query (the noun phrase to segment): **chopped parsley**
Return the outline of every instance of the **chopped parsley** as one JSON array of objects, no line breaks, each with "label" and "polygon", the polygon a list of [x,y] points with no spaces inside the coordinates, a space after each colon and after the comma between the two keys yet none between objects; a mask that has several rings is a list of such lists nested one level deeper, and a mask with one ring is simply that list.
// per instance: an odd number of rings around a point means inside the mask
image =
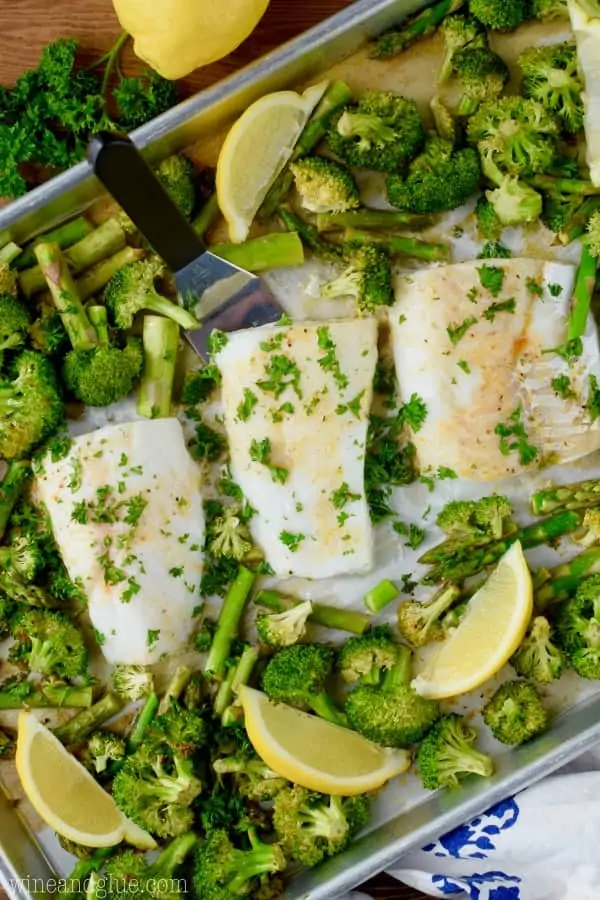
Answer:
[{"label": "chopped parsley", "polygon": [[427,407],[424,401],[414,392],[408,401],[402,405],[399,411],[399,415],[403,423],[411,428],[415,432],[420,430],[427,416]]},{"label": "chopped parsley", "polygon": [[563,288],[560,284],[556,283],[552,283],[548,285],[548,291],[552,297],[556,298],[560,296],[563,292]]},{"label": "chopped parsley", "polygon": [[471,370],[469,365],[467,361],[465,360],[460,360],[457,362],[457,366],[463,371],[467,374],[471,374]]},{"label": "chopped parsley", "polygon": [[493,432],[500,437],[499,448],[501,453],[505,456],[517,451],[521,465],[527,466],[539,456],[537,448],[529,443],[528,436],[522,421],[522,407],[519,405],[505,422],[498,423]]},{"label": "chopped parsley", "polygon": [[583,342],[581,338],[573,338],[561,346],[543,351],[545,353],[555,353],[567,362],[570,367],[583,353]]},{"label": "chopped parsley", "polygon": [[184,566],[180,566],[178,567],[173,567],[169,569],[169,574],[174,578],[179,578],[183,576],[184,572]]},{"label": "chopped parsley", "polygon": [[181,401],[184,406],[194,407],[207,401],[221,383],[221,374],[217,366],[213,363],[209,363],[196,371],[188,373],[185,378],[182,386],[181,395]]},{"label": "chopped parsley", "polygon": [[401,577],[402,590],[406,593],[411,594],[413,593],[418,584],[418,582],[414,580],[411,573],[404,573]]},{"label": "chopped parsley", "polygon": [[258,402],[258,398],[249,388],[245,388],[243,392],[243,397],[237,408],[237,418],[242,422],[248,421],[254,409]]},{"label": "chopped parsley", "polygon": [[433,474],[428,474],[422,473],[419,478],[419,482],[426,486],[429,492],[433,492],[435,485],[435,480]]},{"label": "chopped parsley", "polygon": [[444,466],[439,466],[436,473],[436,477],[440,480],[454,480],[458,478],[457,473],[452,469],[448,467]]},{"label": "chopped parsley", "polygon": [[472,286],[467,293],[467,299],[473,303],[477,303],[479,294],[477,286]]},{"label": "chopped parsley", "polygon": [[160,629],[152,630],[154,629],[148,629],[147,632],[146,645],[147,643],[148,648],[152,648],[156,644],[159,639],[160,635]]},{"label": "chopped parsley", "polygon": [[405,544],[414,550],[420,546],[424,540],[426,535],[426,531],[413,523],[407,525],[403,522],[397,520],[393,525],[393,530],[400,535],[407,538]]},{"label": "chopped parsley", "polygon": [[289,402],[285,402],[277,409],[271,411],[271,418],[274,423],[278,423],[283,421],[284,415],[293,415],[295,408],[293,404]]},{"label": "chopped parsley", "polygon": [[267,341],[259,342],[260,349],[266,352],[271,352],[277,349],[281,349],[285,336],[284,332],[280,332]]},{"label": "chopped parsley", "polygon": [[305,535],[300,533],[294,533],[284,530],[279,535],[280,541],[292,552],[296,552],[301,544],[305,539]]},{"label": "chopped parsley", "polygon": [[82,482],[83,466],[80,458],[78,457],[71,460],[71,473],[67,485],[71,492],[75,492],[81,488]]},{"label": "chopped parsley", "polygon": [[412,443],[401,445],[400,440],[404,425],[400,409],[395,415],[385,416],[371,415],[369,422],[365,460],[365,487],[372,521],[377,522],[395,513],[389,503],[393,487],[409,484],[415,481],[416,473],[415,461],[416,449]]},{"label": "chopped parsley", "polygon": [[317,328],[317,339],[319,349],[324,350],[324,355],[317,360],[319,364],[324,371],[331,373],[339,389],[343,389],[347,387],[349,382],[347,376],[342,373],[336,351],[336,346],[331,336],[330,330],[328,326],[321,326]]},{"label": "chopped parsley", "polygon": [[503,268],[494,266],[484,265],[477,269],[481,286],[495,297],[501,292],[503,286],[505,273]]},{"label": "chopped parsley", "polygon": [[130,602],[135,595],[141,591],[141,587],[137,581],[132,577],[128,577],[128,586],[125,591],[121,595],[121,602],[126,603]]},{"label": "chopped parsley", "polygon": [[289,472],[286,468],[275,465],[271,462],[271,456],[272,448],[270,438],[265,438],[260,441],[252,439],[250,446],[250,456],[251,460],[263,465],[269,469],[273,481],[281,484],[285,484],[287,480]]},{"label": "chopped parsley", "polygon": [[300,370],[294,361],[284,354],[272,354],[265,367],[265,378],[257,382],[257,386],[266,393],[272,393],[277,399],[289,388],[293,389],[299,399],[303,398],[300,388]]},{"label": "chopped parsley", "polygon": [[339,404],[336,408],[336,414],[340,415],[348,411],[359,420],[361,412],[361,407],[362,399],[366,391],[362,390],[355,397],[345,404]]},{"label": "chopped parsley", "polygon": [[357,501],[361,499],[361,494],[351,492],[349,486],[345,481],[342,485],[331,493],[330,498],[331,502],[336,509],[343,509],[347,503]]},{"label": "chopped parsley", "polygon": [[228,336],[222,331],[218,329],[214,329],[210,335],[208,341],[208,350],[210,355],[213,356],[219,353],[228,343]]},{"label": "chopped parsley", "polygon": [[516,308],[516,303],[515,298],[511,298],[504,301],[492,303],[483,313],[483,317],[488,321],[493,322],[499,313],[504,312],[514,313]]},{"label": "chopped parsley", "polygon": [[529,292],[535,296],[539,298],[543,297],[544,290],[541,284],[532,277],[528,277],[526,280],[526,287]]},{"label": "chopped parsley", "polygon": [[565,374],[561,375],[557,376],[551,380],[551,385],[555,393],[560,397],[565,400],[573,398],[577,395],[573,391],[570,378]]},{"label": "chopped parsley", "polygon": [[466,318],[462,323],[454,324],[447,327],[447,333],[452,344],[455,345],[463,338],[469,329],[477,322],[477,318],[472,316]]},{"label": "chopped parsley", "polygon": [[214,462],[226,453],[227,447],[227,441],[223,435],[212,428],[201,420],[196,426],[195,431],[195,436],[189,444],[189,449],[193,458],[197,460],[205,460],[209,462]]},{"label": "chopped parsley", "polygon": [[591,421],[595,421],[600,415],[600,388],[598,384],[598,380],[596,376],[590,373],[589,378],[589,386],[590,390],[586,404],[586,409],[590,417]]}]

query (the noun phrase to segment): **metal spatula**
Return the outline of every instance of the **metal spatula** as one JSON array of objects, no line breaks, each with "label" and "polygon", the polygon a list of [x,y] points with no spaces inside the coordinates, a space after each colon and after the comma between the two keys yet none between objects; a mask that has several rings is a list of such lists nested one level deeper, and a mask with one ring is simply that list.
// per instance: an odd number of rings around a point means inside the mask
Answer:
[{"label": "metal spatula", "polygon": [[226,332],[272,323],[280,319],[284,311],[259,278],[208,251],[190,224],[181,213],[151,169],[127,135],[113,132],[101,132],[92,139],[88,148],[88,159],[97,177],[174,274],[177,289],[186,307],[195,314],[201,324],[197,330],[184,332],[186,339],[201,357],[207,358],[209,335],[215,328]]}]

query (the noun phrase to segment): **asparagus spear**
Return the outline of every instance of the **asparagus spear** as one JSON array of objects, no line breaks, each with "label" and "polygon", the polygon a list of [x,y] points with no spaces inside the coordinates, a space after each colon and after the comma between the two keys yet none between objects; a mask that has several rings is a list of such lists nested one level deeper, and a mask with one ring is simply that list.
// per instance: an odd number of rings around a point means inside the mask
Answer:
[{"label": "asparagus spear", "polygon": [[215,191],[208,199],[202,207],[199,213],[192,222],[192,226],[200,238],[203,238],[206,233],[211,227],[217,219],[220,213],[217,196]]},{"label": "asparagus spear", "polygon": [[302,265],[304,261],[304,251],[302,241],[297,233],[292,231],[273,233],[249,240],[239,244],[225,243],[211,245],[209,248],[212,253],[242,268],[255,273],[274,268],[298,266]]},{"label": "asparagus spear", "polygon": [[[311,622],[329,628],[340,630],[359,635],[363,634],[372,619],[367,614],[345,609],[340,609],[312,602],[312,613],[307,620]],[[281,613],[303,602],[302,600],[281,594],[276,591],[263,589],[257,593],[255,600],[256,604],[269,609],[277,613]]]},{"label": "asparagus spear", "polygon": [[582,253],[577,275],[570,311],[567,340],[571,341],[582,337],[585,332],[592,298],[595,288],[597,268],[597,259],[591,255],[587,244],[583,241]]},{"label": "asparagus spear", "polygon": [[[351,101],[352,93],[349,87],[342,81],[334,81],[328,87],[295,145],[290,161],[290,163],[311,152],[324,137],[328,126],[329,120],[334,112]],[[278,176],[266,195],[258,214],[260,220],[264,220],[275,214],[289,192],[293,184],[293,177],[288,163]]]},{"label": "asparagus spear", "polygon": [[259,656],[258,649],[251,645],[247,645],[236,663],[231,664],[228,668],[226,677],[220,684],[213,706],[215,714],[224,718],[228,709],[240,687],[248,683]]},{"label": "asparagus spear", "polygon": [[[92,231],[81,240],[64,251],[63,255],[72,273],[76,274],[85,270],[125,247],[125,232],[120,223],[115,218],[111,218]],[[18,279],[20,288],[25,297],[30,298],[44,289],[46,285],[46,280],[40,266],[35,266],[21,272]],[[47,241],[44,243],[54,243],[59,247],[58,242],[51,242]],[[34,253],[37,257],[37,250],[34,246]]]},{"label": "asparagus spear", "polygon": [[67,332],[73,348],[83,350],[92,349],[98,344],[98,339],[95,329],[89,320],[80,298],[76,285],[58,244],[54,243],[43,243],[36,246],[35,253],[57,309]]},{"label": "asparagus spear", "polygon": [[317,229],[287,209],[282,207],[278,213],[284,225],[289,232],[296,232],[304,244],[316,255],[328,261],[341,261],[342,257],[342,248],[325,240],[320,235]]},{"label": "asparagus spear", "polygon": [[117,851],[116,847],[103,848],[95,849],[90,857],[78,860],[70,874],[64,880],[64,884],[58,896],[60,900],[81,900],[82,896],[82,886],[91,876],[102,868],[106,859],[112,855]]},{"label": "asparagus spear", "polygon": [[221,610],[210,650],[206,662],[204,670],[206,674],[221,680],[225,675],[229,654],[233,641],[237,635],[240,621],[243,614],[247,599],[256,578],[256,574],[244,566],[240,566],[236,577],[230,587]]},{"label": "asparagus spear", "polygon": [[534,515],[547,515],[562,510],[575,510],[600,504],[600,480],[591,479],[564,485],[557,485],[534,492],[530,499],[531,510]]},{"label": "asparagus spear", "polygon": [[399,226],[406,226],[421,225],[429,221],[429,217],[423,215],[394,211],[365,208],[346,212],[334,213],[319,213],[316,218],[318,232],[349,228],[370,229],[382,229],[395,228]]},{"label": "asparagus spear", "polygon": [[586,231],[588,222],[593,213],[600,209],[600,197],[594,196],[589,196],[573,214],[568,222],[558,235],[559,241],[564,245],[570,244],[574,240],[583,235]]},{"label": "asparagus spear", "polygon": [[595,574],[600,573],[600,547],[596,546],[583,551],[568,562],[560,564],[550,570],[550,580],[546,581],[534,594],[534,604],[537,610],[543,611],[549,606],[567,599],[576,589],[582,578]]},{"label": "asparagus spear", "polygon": [[27,681],[22,681],[0,686],[0,710],[27,708],[62,708],[91,707],[93,698],[93,690],[91,686],[80,687],[61,683],[41,683],[38,687]]},{"label": "asparagus spear", "polygon": [[159,704],[158,713],[162,715],[168,711],[174,701],[178,701],[181,695],[187,686],[192,676],[192,670],[188,667],[184,665],[180,665],[176,669]]},{"label": "asparagus spear", "polygon": [[557,196],[561,194],[568,193],[583,196],[597,195],[600,194],[600,187],[595,186],[590,182],[582,179],[557,177],[543,174],[537,174],[526,180],[530,185],[537,189],[550,192],[553,196]]},{"label": "asparagus spear", "polygon": [[86,271],[76,282],[77,289],[80,299],[84,301],[97,294],[103,289],[117,272],[126,265],[137,260],[142,259],[145,255],[145,250],[126,246],[121,250],[105,259]]},{"label": "asparagus spear", "polygon": [[107,692],[101,699],[88,708],[82,710],[76,714],[67,722],[54,730],[54,734],[66,745],[74,745],[79,743],[93,731],[120,711],[123,706],[123,701],[115,693]]},{"label": "asparagus spear", "polygon": [[446,261],[449,257],[450,249],[448,245],[441,243],[429,243],[416,238],[358,230],[350,228],[345,231],[344,237],[347,244],[356,247],[375,242],[385,245],[392,254],[400,254],[430,261]]},{"label": "asparagus spear", "polygon": [[374,44],[371,51],[371,58],[387,59],[402,52],[418,40],[428,36],[433,33],[444,18],[461,8],[464,4],[464,0],[439,0],[436,4],[427,8],[412,18],[400,29],[391,30],[381,35]]},{"label": "asparagus spear", "polygon": [[396,586],[388,579],[384,579],[376,585],[365,595],[364,600],[365,606],[372,612],[376,614],[380,612],[394,600],[398,597],[399,592]]},{"label": "asparagus spear", "polygon": [[155,692],[151,692],[147,697],[136,718],[128,739],[128,753],[133,753],[140,745],[145,733],[157,714],[159,706],[159,699]]},{"label": "asparagus spear", "polygon": [[85,217],[81,216],[35,238],[33,243],[23,250],[13,263],[14,268],[20,271],[36,265],[36,260],[34,249],[35,244],[42,242],[53,242],[58,243],[61,249],[65,249],[80,241],[93,231],[93,226]]},{"label": "asparagus spear", "polygon": [[566,510],[557,513],[556,515],[525,527],[500,541],[481,547],[473,547],[467,544],[462,551],[456,552],[446,560],[433,567],[422,579],[423,584],[437,584],[443,581],[460,583],[466,579],[495,564],[517,539],[521,542],[523,549],[529,549],[546,543],[576,530],[583,523],[583,513],[575,510]]},{"label": "asparagus spear", "polygon": [[21,248],[14,242],[9,242],[0,249],[0,265],[11,265],[19,256],[21,252]]}]

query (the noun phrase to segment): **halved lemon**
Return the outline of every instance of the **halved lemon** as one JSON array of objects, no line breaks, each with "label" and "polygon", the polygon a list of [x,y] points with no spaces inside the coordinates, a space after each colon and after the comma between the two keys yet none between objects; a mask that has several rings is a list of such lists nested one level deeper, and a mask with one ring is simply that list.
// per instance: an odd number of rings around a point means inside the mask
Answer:
[{"label": "halved lemon", "polygon": [[406,751],[386,749],[370,742],[357,733],[286,705],[272,702],[264,693],[248,687],[242,687],[241,698],[245,716],[245,726],[250,740],[262,760],[280,776],[308,789],[331,794],[349,796],[377,789],[393,777],[407,770],[410,764],[410,756]]},{"label": "halved lemon", "polygon": [[141,849],[152,849],[157,845],[152,836],[123,816],[112,798],[75,757],[70,754],[52,732],[39,722],[32,712],[24,710],[19,713],[16,755],[16,767],[24,792],[36,811],[46,824],[63,837],[89,847],[112,847],[124,840]]},{"label": "halved lemon", "polygon": [[447,698],[465,693],[478,687],[498,672],[509,659],[522,641],[533,612],[533,594],[531,577],[520,542],[516,541],[500,560],[489,578],[469,602],[467,613],[457,628],[430,659],[424,671],[412,680],[412,686],[422,696],[433,699]]},{"label": "halved lemon", "polygon": [[282,91],[269,94],[254,102],[232,126],[222,146],[217,163],[216,182],[218,205],[229,227],[229,234],[231,242],[241,242],[246,238],[253,220],[272,183],[288,161],[299,136],[327,86],[327,81],[308,88],[302,95],[292,91]]}]

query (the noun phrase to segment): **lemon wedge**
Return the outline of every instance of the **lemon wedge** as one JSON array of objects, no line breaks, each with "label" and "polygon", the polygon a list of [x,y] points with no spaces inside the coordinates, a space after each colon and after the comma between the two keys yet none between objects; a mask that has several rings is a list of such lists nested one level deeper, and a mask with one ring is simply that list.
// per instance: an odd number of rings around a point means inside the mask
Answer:
[{"label": "lemon wedge", "polygon": [[66,749],[51,731],[39,722],[32,712],[24,710],[19,713],[16,755],[16,768],[25,794],[38,814],[46,824],[63,837],[89,847],[111,847],[125,840],[142,850],[157,847],[153,837],[123,816],[110,794],[104,791],[89,772]]},{"label": "lemon wedge", "polygon": [[232,126],[222,146],[217,163],[216,182],[218,205],[228,225],[230,241],[238,243],[246,239],[253,220],[272,183],[288,161],[298,138],[315,107],[325,92],[327,81],[308,88],[302,95],[292,91],[282,91],[269,94],[254,102]]},{"label": "lemon wedge", "polygon": [[286,705],[272,702],[264,693],[244,686],[241,691],[247,734],[256,751],[266,764],[280,776],[310,790],[337,795],[351,796],[377,789],[393,777],[407,770],[410,764],[410,756],[406,751],[386,749],[370,742],[357,733]]},{"label": "lemon wedge", "polygon": [[412,686],[423,698],[440,699],[460,695],[476,688],[496,674],[509,659],[522,641],[533,612],[533,596],[531,576],[520,544],[517,540],[499,561],[494,571],[469,602],[467,613],[457,628],[430,659],[424,671],[412,680]]}]

